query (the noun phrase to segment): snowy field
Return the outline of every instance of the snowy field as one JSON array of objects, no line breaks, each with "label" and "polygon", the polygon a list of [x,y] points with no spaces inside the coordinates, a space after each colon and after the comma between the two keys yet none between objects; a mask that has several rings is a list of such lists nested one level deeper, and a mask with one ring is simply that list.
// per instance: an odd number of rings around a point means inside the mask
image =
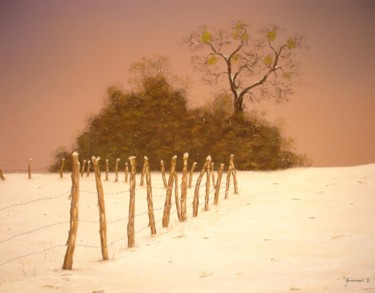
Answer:
[{"label": "snowy field", "polygon": [[154,207],[158,235],[151,237],[148,226],[146,188],[139,186],[140,177],[137,173],[135,232],[136,248],[127,249],[127,219],[129,199],[129,185],[125,183],[123,173],[119,177],[119,182],[114,182],[114,174],[110,174],[110,181],[103,181],[108,225],[107,229],[110,261],[101,262],[97,199],[94,175],[82,177],[80,183],[79,216],[78,236],[72,272],[61,270],[66,249],[65,245],[69,230],[70,192],[71,184],[70,173],[60,179],[58,174],[34,174],[31,180],[27,179],[27,174],[5,174],[6,180],[0,182],[0,292],[207,292],[254,292],[258,293],[283,292],[375,292],[375,164],[362,166],[333,168],[301,168],[271,172],[238,172],[239,195],[234,195],[231,187],[228,199],[224,200],[224,192],[222,188],[218,207],[213,205],[213,193],[209,212],[203,211],[205,187],[201,187],[199,216],[192,219],[192,201],[194,189],[188,189],[188,221],[180,224],[173,208],[169,229],[162,229],[161,224],[165,195],[160,173],[152,173]]}]

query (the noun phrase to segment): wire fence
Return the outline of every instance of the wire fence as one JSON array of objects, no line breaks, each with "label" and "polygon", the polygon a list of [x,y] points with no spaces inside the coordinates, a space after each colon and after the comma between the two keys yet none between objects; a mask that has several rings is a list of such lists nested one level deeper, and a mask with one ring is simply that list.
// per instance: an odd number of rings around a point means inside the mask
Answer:
[{"label": "wire fence", "polygon": [[[44,225],[0,239],[0,247],[17,239],[37,233],[41,231],[52,229],[59,226],[64,226],[68,229],[70,221],[63,220]],[[44,201],[51,201],[64,198],[68,199],[71,194],[71,190],[52,196],[41,197],[0,207],[0,213],[5,211],[40,203]],[[11,257],[4,260],[0,260],[0,267],[12,262],[26,258],[31,256],[45,253],[66,247],[67,243],[58,243],[48,247],[40,248],[27,253]],[[127,200],[122,198],[120,201],[116,196],[126,195],[130,193],[130,189],[123,189],[121,184],[117,184],[113,186],[119,187],[119,190],[110,192],[103,192],[106,196],[106,200],[109,204],[116,205],[124,204],[124,214],[126,211]],[[152,197],[160,199],[156,203],[156,207],[152,210],[155,212],[161,212],[166,208],[162,198],[165,198],[167,189],[163,186],[157,184],[151,186],[152,190],[156,190]],[[148,218],[149,210],[142,210],[135,214],[136,219],[144,217],[143,221],[140,221],[141,227],[136,230],[134,234],[138,235],[149,228]],[[117,243],[124,242],[127,238],[126,229],[124,228],[122,233],[118,233],[112,236],[113,240],[108,243],[106,247],[113,248]],[[129,215],[107,220],[106,225],[113,225],[124,222],[129,221]],[[85,248],[98,249],[102,247],[98,244],[81,242],[76,242],[76,246]],[[79,223],[86,224],[94,224],[98,225],[100,221],[98,218],[92,219],[82,217],[78,219]],[[97,190],[92,190],[82,189],[79,194],[86,195],[97,195]],[[193,207],[193,198],[195,197],[188,193],[187,198],[187,202],[191,200],[191,204],[185,205],[188,210]],[[137,186],[136,192],[146,192],[146,186]],[[171,214],[176,212],[175,201],[173,199]],[[162,221],[163,217],[159,216],[154,222],[159,224]],[[219,189],[221,190],[225,188],[224,183],[222,183]],[[201,183],[199,187],[204,187],[207,183]],[[192,190],[196,187],[194,184],[188,189]],[[209,194],[213,194],[216,190],[212,189]],[[95,239],[99,243],[99,236]],[[113,201],[110,201],[112,196],[114,196]],[[80,232],[84,235],[85,231]],[[146,209],[146,203],[143,208]],[[144,196],[144,203],[146,201]]]}]

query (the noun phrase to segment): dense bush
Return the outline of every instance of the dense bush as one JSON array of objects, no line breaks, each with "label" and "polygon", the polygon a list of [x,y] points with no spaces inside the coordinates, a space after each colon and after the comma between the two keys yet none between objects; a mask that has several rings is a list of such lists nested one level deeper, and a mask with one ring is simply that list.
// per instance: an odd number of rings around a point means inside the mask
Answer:
[{"label": "dense bush", "polygon": [[[137,157],[138,169],[141,165],[145,154],[149,158],[151,169],[159,169],[161,159],[165,160],[167,167],[172,156],[177,154],[180,159],[177,167],[181,170],[182,164],[181,156],[184,152],[188,152],[192,161],[196,161],[200,164],[205,161],[206,155],[212,155],[214,163],[227,163],[230,153],[236,154],[236,168],[246,170],[271,170],[303,165],[307,162],[304,157],[293,153],[290,139],[284,137],[279,127],[270,123],[255,115],[251,115],[234,117],[229,110],[227,97],[220,96],[208,107],[188,110],[184,91],[172,87],[163,76],[144,78],[142,90],[127,94],[115,87],[108,88],[106,103],[100,112],[89,119],[86,128],[77,138],[73,149],[79,153],[81,159],[89,160],[92,155],[101,156],[103,165],[106,158],[110,159],[110,167],[113,171],[116,158],[121,158],[122,166],[129,156],[133,155]],[[61,157],[68,157],[70,152],[60,149],[55,156],[55,161],[51,166],[51,172],[59,169]],[[70,167],[69,160],[66,167]]]}]

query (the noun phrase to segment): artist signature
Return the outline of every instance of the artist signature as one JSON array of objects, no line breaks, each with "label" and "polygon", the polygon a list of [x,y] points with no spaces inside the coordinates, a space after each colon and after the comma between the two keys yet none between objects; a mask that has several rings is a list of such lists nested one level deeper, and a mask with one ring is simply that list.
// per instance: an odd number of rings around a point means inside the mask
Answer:
[{"label": "artist signature", "polygon": [[351,278],[349,277],[345,279],[346,282],[345,287],[347,287],[349,283],[369,283],[370,281],[370,279],[368,278]]}]

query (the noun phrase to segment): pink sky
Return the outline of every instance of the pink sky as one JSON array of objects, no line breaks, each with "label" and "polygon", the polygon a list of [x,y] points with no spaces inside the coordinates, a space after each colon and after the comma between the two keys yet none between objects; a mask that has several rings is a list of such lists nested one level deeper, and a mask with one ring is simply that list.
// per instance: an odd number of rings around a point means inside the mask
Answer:
[{"label": "pink sky", "polygon": [[[5,0],[0,3],[0,168],[11,169],[32,157],[35,164],[46,165],[50,161],[56,148],[61,145],[70,146],[74,139],[84,127],[86,118],[101,109],[106,88],[115,83],[126,84],[129,66],[143,57],[152,57],[156,54],[169,56],[175,73],[179,75],[192,75],[191,52],[177,44],[179,40],[202,24],[224,27],[232,20],[241,20],[259,25],[278,24],[291,33],[297,32],[306,34],[310,49],[303,52],[301,59],[307,84],[297,88],[290,102],[279,105],[265,103],[247,106],[267,112],[270,120],[280,118],[284,120],[286,132],[297,141],[297,151],[307,153],[313,160],[315,166],[337,166],[375,163],[375,57],[375,0],[320,0],[316,1],[290,0],[201,0],[179,1],[166,0],[154,1],[113,1],[82,0],[78,1],[51,1],[47,0],[31,1]],[[204,89],[198,80],[194,80],[189,98],[192,104],[201,104],[212,96],[215,91]]]}]

